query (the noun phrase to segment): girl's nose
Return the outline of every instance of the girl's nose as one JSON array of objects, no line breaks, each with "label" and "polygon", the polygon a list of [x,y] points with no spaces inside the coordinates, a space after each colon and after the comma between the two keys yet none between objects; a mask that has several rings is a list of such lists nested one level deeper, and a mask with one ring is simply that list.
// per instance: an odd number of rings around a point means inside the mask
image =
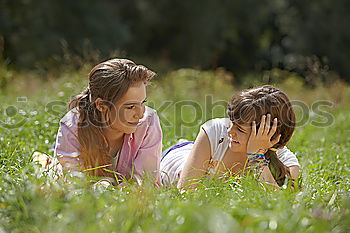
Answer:
[{"label": "girl's nose", "polygon": [[144,115],[145,109],[145,107],[143,106],[139,107],[141,108],[137,108],[136,112],[134,116],[134,117],[138,119],[142,119]]}]

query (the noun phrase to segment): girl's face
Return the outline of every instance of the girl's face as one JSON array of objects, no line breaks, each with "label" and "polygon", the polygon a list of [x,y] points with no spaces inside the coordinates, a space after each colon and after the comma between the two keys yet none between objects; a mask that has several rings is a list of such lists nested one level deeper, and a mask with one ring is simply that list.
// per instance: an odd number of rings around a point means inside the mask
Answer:
[{"label": "girl's face", "polygon": [[134,133],[139,125],[139,121],[143,118],[145,110],[146,94],[146,84],[143,82],[138,82],[129,88],[125,95],[121,99],[115,103],[114,108],[112,107],[110,114],[110,120],[111,124],[110,129],[115,130],[128,134]]},{"label": "girl's face", "polygon": [[230,142],[229,145],[229,149],[233,152],[239,152],[246,153],[247,144],[251,131],[251,124],[249,123],[240,124],[234,123],[231,122],[230,128],[228,129],[228,133]]}]

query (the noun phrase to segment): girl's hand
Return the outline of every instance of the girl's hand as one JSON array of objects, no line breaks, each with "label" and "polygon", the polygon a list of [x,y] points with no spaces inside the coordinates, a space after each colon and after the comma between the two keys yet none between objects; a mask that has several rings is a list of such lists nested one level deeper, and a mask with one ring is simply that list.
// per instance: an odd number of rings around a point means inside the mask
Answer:
[{"label": "girl's hand", "polygon": [[258,132],[256,132],[256,123],[254,120],[252,123],[252,127],[250,136],[248,140],[247,147],[247,153],[261,153],[263,154],[280,140],[281,134],[279,134],[274,140],[270,140],[275,133],[277,128],[277,118],[274,119],[273,122],[272,128],[270,128],[271,115],[269,113],[267,116],[265,115],[262,116],[260,126]]}]

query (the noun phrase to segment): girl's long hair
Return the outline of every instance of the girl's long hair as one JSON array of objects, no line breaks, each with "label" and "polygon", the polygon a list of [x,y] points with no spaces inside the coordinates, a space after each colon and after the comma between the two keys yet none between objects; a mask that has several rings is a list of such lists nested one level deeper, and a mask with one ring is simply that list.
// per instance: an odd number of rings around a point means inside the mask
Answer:
[{"label": "girl's long hair", "polygon": [[[295,115],[290,102],[286,94],[282,91],[270,85],[266,85],[260,87],[244,90],[234,96],[228,104],[228,114],[232,122],[239,124],[256,121],[257,125],[257,129],[259,128],[262,115],[271,114],[271,124],[274,118],[278,118],[278,124],[277,129],[272,138],[273,139],[281,133],[281,138],[277,144],[273,146],[275,149],[285,146],[292,136],[295,128]],[[278,158],[276,152],[269,150],[265,153],[265,157],[270,160],[270,168],[275,179],[278,185],[283,186],[286,177],[290,177],[290,173],[289,168],[284,165]]]},{"label": "girl's long hair", "polygon": [[[81,153],[79,157],[82,161],[82,169],[89,169],[111,164],[111,158],[108,153],[109,151],[109,146],[103,132],[103,128],[109,125],[111,122],[103,122],[103,119],[109,119],[110,112],[116,102],[123,97],[131,85],[138,82],[148,82],[155,76],[154,72],[141,65],[137,65],[132,61],[125,59],[111,59],[95,66],[89,73],[89,83],[87,88],[80,94],[74,97],[68,104],[68,111],[76,107],[79,113],[78,128],[78,140],[80,144]],[[88,171],[89,175],[100,176],[113,176],[113,174],[101,168]],[[95,100],[100,97],[107,108],[103,113],[96,108]]]}]

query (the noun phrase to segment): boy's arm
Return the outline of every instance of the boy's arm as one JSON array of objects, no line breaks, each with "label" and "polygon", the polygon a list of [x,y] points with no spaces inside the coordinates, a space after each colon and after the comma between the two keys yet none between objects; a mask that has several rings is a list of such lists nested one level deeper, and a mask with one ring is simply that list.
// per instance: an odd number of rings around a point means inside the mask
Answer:
[{"label": "boy's arm", "polygon": [[274,178],[268,166],[264,166],[260,171],[261,172],[259,177],[260,181],[267,183],[274,186],[279,187]]},{"label": "boy's arm", "polygon": [[[260,178],[259,176],[260,181],[270,184],[274,186],[278,187],[278,185],[275,180],[268,166],[264,166],[261,171]],[[297,179],[299,176],[299,171],[300,173],[299,166],[295,165],[289,167],[292,179]]]},{"label": "boy's arm", "polygon": [[192,149],[186,161],[178,182],[177,187],[180,188],[188,189],[188,188],[192,189],[196,187],[196,184],[193,184],[197,181],[196,177],[197,178],[201,177],[206,174],[211,156],[210,143],[209,139],[205,131],[201,129],[196,139]]},{"label": "boy's arm", "polygon": [[300,167],[297,165],[292,165],[294,166],[289,166],[290,171],[291,175],[292,180],[293,179],[297,179],[299,177],[300,171]]}]

